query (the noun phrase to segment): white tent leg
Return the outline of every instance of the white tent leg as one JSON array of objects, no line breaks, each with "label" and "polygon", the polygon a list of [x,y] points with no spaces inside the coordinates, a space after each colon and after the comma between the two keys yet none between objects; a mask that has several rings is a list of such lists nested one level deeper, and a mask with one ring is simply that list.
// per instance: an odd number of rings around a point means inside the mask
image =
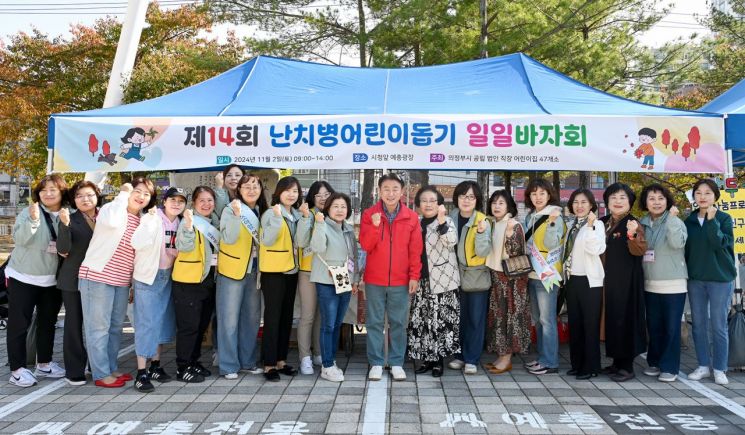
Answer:
[{"label": "white tent leg", "polygon": [[47,159],[46,172],[47,174],[51,174],[53,169],[53,154],[54,150],[51,148],[47,148]]}]

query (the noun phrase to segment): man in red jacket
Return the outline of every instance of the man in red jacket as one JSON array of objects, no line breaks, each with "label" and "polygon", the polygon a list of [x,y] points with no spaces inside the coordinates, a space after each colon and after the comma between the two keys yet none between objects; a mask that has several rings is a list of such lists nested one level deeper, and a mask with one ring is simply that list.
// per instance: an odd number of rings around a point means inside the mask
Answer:
[{"label": "man in red jacket", "polygon": [[401,203],[404,182],[396,174],[390,173],[380,178],[378,182],[380,201],[363,212],[360,230],[360,244],[367,253],[366,269],[364,275],[366,304],[367,353],[370,366],[369,380],[381,380],[384,361],[384,318],[387,313],[390,330],[390,343],[388,359],[394,380],[406,380],[406,375],[403,369],[404,356],[407,340],[407,329],[409,306],[409,295],[414,294],[417,288],[421,270],[421,257],[423,242],[418,215]]}]

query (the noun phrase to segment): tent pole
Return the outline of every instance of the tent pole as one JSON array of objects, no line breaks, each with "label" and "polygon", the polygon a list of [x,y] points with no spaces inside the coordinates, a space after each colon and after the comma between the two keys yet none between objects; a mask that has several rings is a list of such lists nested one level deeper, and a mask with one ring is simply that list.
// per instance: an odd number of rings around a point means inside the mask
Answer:
[{"label": "tent pole", "polygon": [[46,172],[47,174],[51,174],[53,169],[53,149],[51,148],[47,148],[47,159]]}]

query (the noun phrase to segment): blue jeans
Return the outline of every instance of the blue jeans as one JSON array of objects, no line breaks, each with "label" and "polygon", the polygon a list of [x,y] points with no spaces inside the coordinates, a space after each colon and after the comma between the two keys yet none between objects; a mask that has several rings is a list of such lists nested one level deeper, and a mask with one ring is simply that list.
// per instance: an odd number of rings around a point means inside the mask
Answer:
[{"label": "blue jeans", "polygon": [[680,364],[681,321],[687,293],[669,294],[660,294],[645,291],[646,313],[647,326],[649,335],[649,340],[647,356],[647,362],[650,367],[659,367],[662,372],[674,374],[679,372]]},{"label": "blue jeans", "polygon": [[84,326],[89,362],[94,380],[99,380],[111,375],[118,367],[118,354],[120,347],[123,325],[126,313],[129,295],[129,288],[124,286],[115,286],[80,278],[79,285],[84,322]]},{"label": "blue jeans", "polygon": [[134,286],[135,349],[136,355],[147,359],[152,358],[157,352],[158,345],[173,341],[175,336],[175,311],[171,296],[171,275],[172,269],[162,269],[157,272],[152,286],[135,280]]},{"label": "blue jeans", "polygon": [[459,290],[460,310],[460,328],[459,337],[462,353],[456,354],[454,358],[464,361],[465,363],[477,365],[479,363],[483,348],[484,342],[489,295],[490,291],[466,292]]},{"label": "blue jeans", "polygon": [[654,155],[649,155],[645,156],[643,161],[643,165],[654,165]]},{"label": "blue jeans", "polygon": [[216,305],[218,355],[220,375],[236,373],[242,368],[256,367],[259,356],[259,349],[257,337],[261,319],[261,294],[257,287],[257,273],[249,273],[241,280],[234,280],[218,273],[217,280]]},{"label": "blue jeans", "polygon": [[543,367],[554,368],[558,368],[559,364],[558,350],[557,309],[558,286],[554,286],[551,291],[547,291],[540,280],[532,279],[528,279],[528,286],[533,322],[535,323],[538,355],[538,361]]},{"label": "blue jeans", "polygon": [[369,364],[373,366],[385,366],[384,343],[384,319],[387,312],[389,326],[390,338],[389,342],[388,363],[392,366],[403,366],[407,339],[407,334],[409,303],[408,286],[394,286],[390,287],[366,284],[365,289],[366,305],[367,353]]},{"label": "blue jeans", "polygon": [[340,328],[351,298],[351,292],[337,294],[334,285],[315,283],[317,295],[317,299],[321,314],[320,339],[322,362],[323,367],[327,368],[333,366],[339,342]]},{"label": "blue jeans", "polygon": [[[699,366],[709,367],[713,358],[713,369],[721,371],[726,371],[728,367],[728,334],[727,317],[734,289],[733,282],[721,282],[688,280],[688,293],[692,317],[692,330],[696,353]],[[708,335],[709,323],[711,328],[713,343],[710,344]],[[713,353],[710,351],[713,345]]]}]

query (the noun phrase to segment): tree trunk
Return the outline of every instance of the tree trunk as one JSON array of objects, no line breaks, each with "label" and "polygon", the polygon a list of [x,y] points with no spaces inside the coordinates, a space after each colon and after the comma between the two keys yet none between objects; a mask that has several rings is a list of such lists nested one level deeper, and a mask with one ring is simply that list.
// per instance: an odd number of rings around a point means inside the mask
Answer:
[{"label": "tree trunk", "polygon": [[[481,187],[482,191],[482,204],[486,205],[488,203],[489,193],[489,171],[479,171],[477,175],[477,184]],[[485,210],[479,210],[483,212]]]},{"label": "tree trunk", "polygon": [[580,171],[579,174],[579,188],[589,188],[591,172],[587,171]]},{"label": "tree trunk", "polygon": [[559,171],[552,171],[552,181],[553,187],[558,196],[560,197],[561,188],[561,184],[560,175]]},{"label": "tree trunk", "polygon": [[504,186],[506,191],[511,193],[512,191],[512,171],[503,171],[504,182]]},{"label": "tree trunk", "polygon": [[420,173],[420,182],[422,187],[427,186],[430,184],[429,179],[429,170],[421,170]]},{"label": "tree trunk", "polygon": [[529,171],[528,174],[528,181],[529,183],[538,178],[538,173],[535,171]]},{"label": "tree trunk", "polygon": [[375,170],[371,169],[367,169],[362,172],[364,173],[363,180],[363,187],[361,197],[361,212],[373,205],[375,201],[375,199],[373,195],[375,183]]},{"label": "tree trunk", "polygon": [[481,25],[480,38],[480,45],[481,49],[480,58],[484,59],[488,57],[487,45],[488,41],[488,35],[487,12],[487,0],[480,0],[480,21]]}]

